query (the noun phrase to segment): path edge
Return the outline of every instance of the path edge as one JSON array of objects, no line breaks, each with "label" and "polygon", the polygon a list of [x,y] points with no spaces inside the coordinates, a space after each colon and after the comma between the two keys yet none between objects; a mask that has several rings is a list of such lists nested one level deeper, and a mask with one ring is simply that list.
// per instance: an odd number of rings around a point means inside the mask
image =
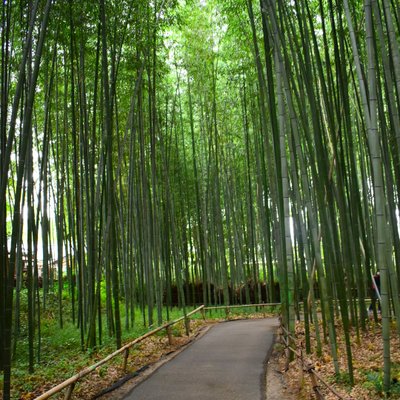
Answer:
[{"label": "path edge", "polygon": [[135,376],[126,380],[126,376],[123,377],[113,385],[117,386],[114,389],[110,390],[103,394],[97,394],[91,399],[102,399],[100,400],[111,399],[122,400],[132,391],[143,382],[152,376],[162,366],[176,357],[183,351],[203,336],[217,324],[215,323],[211,323],[201,328],[196,334],[189,338],[189,341],[187,342],[178,349],[162,357],[157,361],[149,365]]}]

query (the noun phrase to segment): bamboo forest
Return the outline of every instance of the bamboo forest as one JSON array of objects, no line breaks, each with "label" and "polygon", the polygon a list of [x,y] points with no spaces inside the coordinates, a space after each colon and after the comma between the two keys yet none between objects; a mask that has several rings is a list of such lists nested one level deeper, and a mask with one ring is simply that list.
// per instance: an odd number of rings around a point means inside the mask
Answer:
[{"label": "bamboo forest", "polygon": [[[391,338],[400,335],[400,3],[395,0],[85,0],[3,0],[1,7],[0,127],[0,363],[3,400],[12,398],[14,380],[29,377],[40,365],[49,347],[48,327],[75,337],[75,353],[94,351],[111,337],[113,350],[120,348],[138,323],[146,327],[157,326],[170,319],[174,307],[186,314],[197,305],[219,305],[279,303],[284,327],[294,333],[297,319],[304,320],[306,353],[320,353],[323,343],[328,342],[335,374],[347,373],[350,386],[354,384],[354,344],[374,320],[382,339],[380,345],[383,392],[389,393],[399,360],[392,360]],[[345,363],[339,363],[338,341],[345,341]],[[377,273],[380,278],[379,304],[373,289]],[[339,335],[337,321],[344,325]]]}]

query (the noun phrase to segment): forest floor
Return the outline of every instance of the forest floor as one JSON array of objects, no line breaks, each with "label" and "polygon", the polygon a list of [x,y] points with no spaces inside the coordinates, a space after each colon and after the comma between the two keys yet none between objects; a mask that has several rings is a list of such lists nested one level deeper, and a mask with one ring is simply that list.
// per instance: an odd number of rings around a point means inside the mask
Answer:
[{"label": "forest floor", "polygon": [[[335,376],[334,368],[328,343],[323,343],[322,355],[318,358],[315,354],[305,355],[305,338],[304,323],[299,321],[296,325],[296,349],[302,349],[305,359],[310,361],[320,376],[347,400],[376,400],[386,398],[383,392],[383,374],[382,370],[383,362],[383,346],[380,322],[369,321],[366,332],[359,331],[359,337],[353,327],[350,332],[352,343],[352,351],[355,385],[351,387],[349,381],[349,376],[347,372],[347,357],[342,323],[338,322],[336,324],[338,347],[338,359],[341,372],[339,376]],[[295,360],[289,363],[289,367],[286,371],[287,362],[283,350],[283,346],[277,343],[275,347],[275,354],[272,361],[274,370],[280,375],[280,379],[287,393],[291,393],[296,399],[315,399],[310,377],[303,370],[299,361]],[[391,339],[392,382],[390,399],[400,399],[400,339],[396,332],[396,328],[393,323]],[[337,399],[337,397],[319,382],[319,386],[326,400]],[[311,343],[311,348],[316,350],[316,342],[312,334]]]}]

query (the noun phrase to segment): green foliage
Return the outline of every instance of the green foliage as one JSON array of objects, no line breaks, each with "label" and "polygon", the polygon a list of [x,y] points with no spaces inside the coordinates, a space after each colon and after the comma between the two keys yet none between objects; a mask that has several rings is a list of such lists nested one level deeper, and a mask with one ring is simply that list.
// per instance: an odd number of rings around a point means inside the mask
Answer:
[{"label": "green foliage", "polygon": [[[384,376],[383,371],[364,371],[365,381],[362,385],[368,389],[373,390],[380,394],[384,394]],[[395,399],[400,398],[400,368],[397,364],[393,365],[392,375],[393,377],[391,381],[389,394],[390,392],[391,398]]]},{"label": "green foliage", "polygon": [[364,385],[367,389],[372,389],[380,393],[383,391],[383,383],[382,381],[383,375],[382,373],[374,372],[370,372],[366,374],[367,381]]},{"label": "green foliage", "polygon": [[351,380],[349,374],[345,372],[342,372],[338,374],[335,374],[334,379],[335,382],[346,385],[350,390],[351,386]]}]

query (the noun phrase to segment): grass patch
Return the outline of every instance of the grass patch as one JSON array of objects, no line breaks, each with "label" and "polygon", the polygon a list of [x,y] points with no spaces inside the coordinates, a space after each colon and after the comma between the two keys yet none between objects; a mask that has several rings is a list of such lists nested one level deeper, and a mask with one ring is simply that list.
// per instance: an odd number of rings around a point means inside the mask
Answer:
[{"label": "grass patch", "polygon": [[[383,389],[383,371],[368,370],[364,371],[364,381],[362,385],[367,389],[374,391],[379,395],[383,395],[384,390]],[[400,398],[400,364],[393,364],[392,367],[392,377],[390,389],[390,393],[393,398]]]}]

